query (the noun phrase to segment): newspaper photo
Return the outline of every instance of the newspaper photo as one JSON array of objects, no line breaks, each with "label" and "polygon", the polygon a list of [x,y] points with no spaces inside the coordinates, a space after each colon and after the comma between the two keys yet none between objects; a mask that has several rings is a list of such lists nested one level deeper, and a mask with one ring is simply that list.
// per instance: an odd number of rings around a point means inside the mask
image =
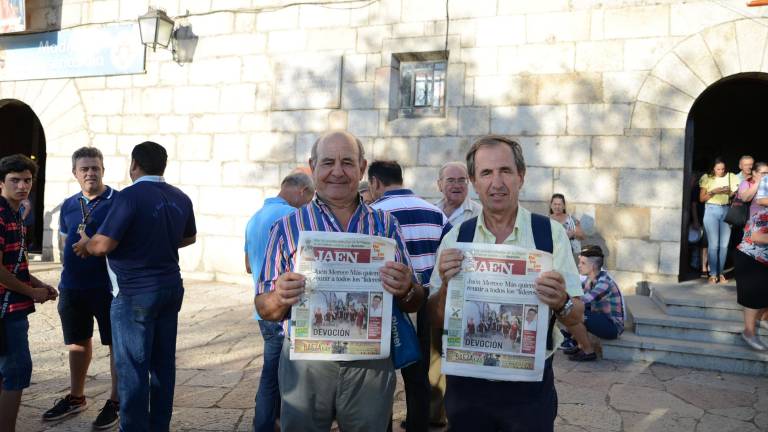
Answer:
[{"label": "newspaper photo", "polygon": [[535,280],[540,273],[552,270],[552,255],[545,252],[504,245],[468,243],[457,243],[456,247],[465,253],[460,272],[449,281],[444,322],[442,370],[443,374],[507,381],[542,381],[546,355],[546,342],[549,314],[549,307],[538,300],[535,291]]},{"label": "newspaper photo", "polygon": [[295,271],[306,277],[305,294],[291,310],[291,332],[290,359],[344,361],[388,358],[390,353],[392,295],[383,290],[379,270],[386,261],[393,261],[396,247],[394,240],[376,236],[347,233],[302,231],[299,236]]}]

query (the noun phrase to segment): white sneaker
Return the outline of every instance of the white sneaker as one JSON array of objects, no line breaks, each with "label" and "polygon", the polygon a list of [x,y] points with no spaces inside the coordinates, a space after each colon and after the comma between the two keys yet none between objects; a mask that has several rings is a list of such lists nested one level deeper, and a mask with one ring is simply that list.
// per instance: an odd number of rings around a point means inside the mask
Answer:
[{"label": "white sneaker", "polygon": [[759,351],[764,351],[768,350],[768,346],[765,345],[756,334],[752,336],[747,336],[742,331],[741,335],[742,339],[754,350]]}]

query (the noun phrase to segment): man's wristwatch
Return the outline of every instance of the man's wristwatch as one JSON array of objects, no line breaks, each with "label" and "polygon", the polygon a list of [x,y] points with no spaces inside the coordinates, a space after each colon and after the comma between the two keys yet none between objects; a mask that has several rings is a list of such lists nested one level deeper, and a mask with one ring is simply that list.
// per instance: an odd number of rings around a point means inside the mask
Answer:
[{"label": "man's wristwatch", "polygon": [[416,291],[415,288],[415,287],[412,283],[411,286],[409,290],[404,297],[402,297],[401,301],[405,303],[408,303],[414,295]]},{"label": "man's wristwatch", "polygon": [[561,318],[565,318],[570,313],[574,306],[574,304],[571,298],[567,293],[566,295],[566,300],[562,307],[554,312],[557,316]]}]

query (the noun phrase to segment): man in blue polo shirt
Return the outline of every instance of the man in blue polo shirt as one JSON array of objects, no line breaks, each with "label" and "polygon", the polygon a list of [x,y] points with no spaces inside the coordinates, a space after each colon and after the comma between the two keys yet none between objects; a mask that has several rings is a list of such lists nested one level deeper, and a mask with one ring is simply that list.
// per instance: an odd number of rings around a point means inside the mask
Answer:
[{"label": "man in blue polo shirt", "polygon": [[[72,247],[81,238],[81,232],[93,236],[104,220],[118,192],[106,185],[102,181],[104,170],[102,153],[95,147],[84,147],[75,151],[72,157],[72,171],[81,188],[80,192],[66,199],[61,206],[59,223],[62,260],[63,267],[59,287],[60,296],[58,306],[64,339],[69,351],[70,381],[70,392],[43,415],[43,420],[52,421],[86,410],[86,400],[84,392],[86,376],[92,356],[93,319],[98,322],[101,344],[111,347],[112,343],[110,317],[111,287],[104,257],[90,257],[83,259],[76,256]],[[110,397],[93,423],[95,429],[106,429],[117,423],[119,406],[113,356],[109,355],[112,384]]]},{"label": "man in blue polo shirt", "polygon": [[[247,273],[252,274],[257,286],[264,259],[270,230],[274,222],[310,202],[314,194],[314,186],[311,178],[303,172],[296,172],[285,177],[281,183],[281,190],[277,197],[266,199],[261,209],[254,214],[246,226],[245,241],[245,264]],[[261,320],[256,311],[255,317],[258,321],[264,343],[263,364],[259,385],[255,400],[255,408],[253,427],[255,432],[274,432],[275,422],[279,412],[280,400],[278,381],[278,365],[284,337],[281,322]]]},{"label": "man in blue polo shirt", "polygon": [[116,367],[118,372],[118,392],[120,399],[120,430],[124,432],[143,431],[168,432],[171,418],[175,379],[175,360],[178,313],[181,307],[184,291],[178,263],[178,250],[195,242],[196,230],[191,199],[180,190],[166,183],[162,177],[167,163],[167,153],[163,147],[153,142],[144,142],[133,148],[130,175],[134,183],[122,191],[115,199],[106,219],[92,239],[85,235],[74,247],[79,256],[106,255],[114,296],[111,309],[111,316]]}]

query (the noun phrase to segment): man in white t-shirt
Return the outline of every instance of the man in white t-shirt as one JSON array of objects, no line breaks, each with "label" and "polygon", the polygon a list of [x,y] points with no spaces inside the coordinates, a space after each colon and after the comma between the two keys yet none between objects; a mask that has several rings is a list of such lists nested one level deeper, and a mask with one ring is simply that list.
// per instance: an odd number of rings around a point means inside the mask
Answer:
[{"label": "man in white t-shirt", "polygon": [[526,314],[526,318],[524,322],[523,330],[528,331],[537,331],[537,324],[536,320],[537,316],[537,311],[533,308],[529,308]]},{"label": "man in white t-shirt", "polygon": [[448,219],[452,226],[456,226],[460,224],[464,221],[480,214],[482,210],[482,206],[468,197],[468,188],[469,180],[466,166],[461,162],[449,162],[440,167],[437,185],[444,197],[434,205],[441,209]]}]

